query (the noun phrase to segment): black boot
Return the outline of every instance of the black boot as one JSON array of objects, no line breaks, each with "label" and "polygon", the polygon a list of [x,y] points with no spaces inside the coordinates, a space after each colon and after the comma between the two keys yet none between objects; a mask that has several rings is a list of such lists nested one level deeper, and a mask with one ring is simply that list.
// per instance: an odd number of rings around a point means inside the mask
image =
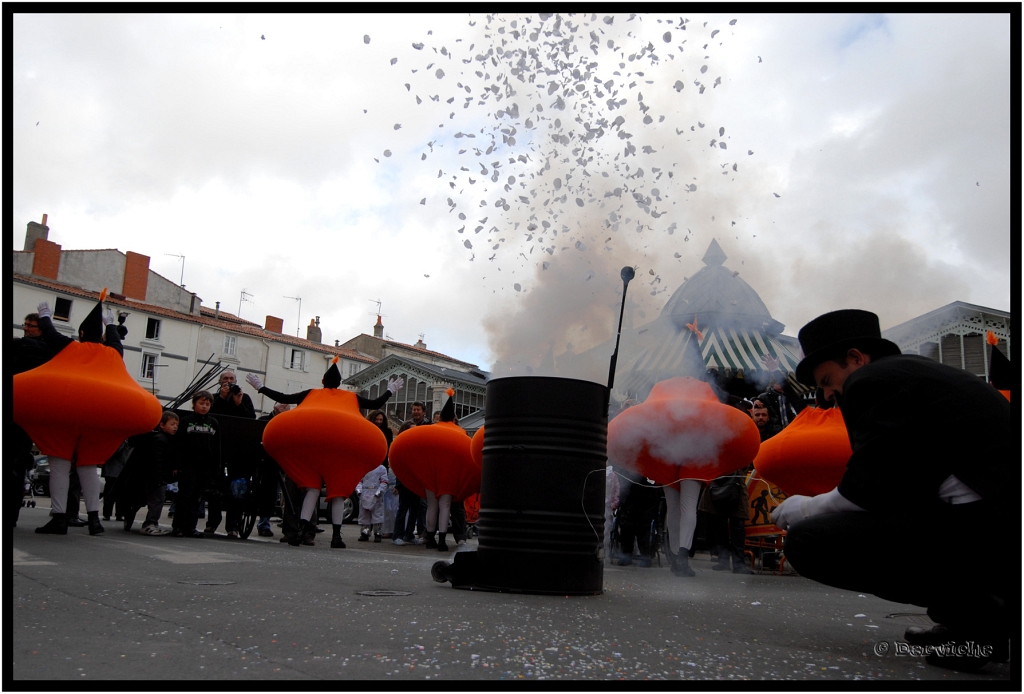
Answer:
[{"label": "black boot", "polygon": [[676,557],[671,569],[672,573],[677,576],[686,577],[695,577],[695,572],[689,565],[689,551],[681,548],[679,553]]},{"label": "black boot", "polygon": [[35,533],[46,534],[52,534],[67,535],[67,515],[63,513],[54,513],[49,522],[43,526],[35,529]]},{"label": "black boot", "polygon": [[363,542],[368,542],[370,537],[370,529],[367,527],[363,527],[360,532],[360,534],[356,541]]},{"label": "black boot", "polygon": [[304,520],[300,520],[298,529],[293,535],[288,537],[288,544],[292,546],[298,546],[302,543],[307,531],[309,525],[310,525],[309,521]]},{"label": "black boot", "polygon": [[426,532],[425,537],[425,542],[424,547],[427,549],[437,549],[438,545],[435,539],[435,533],[431,532]]},{"label": "black boot", "polygon": [[105,531],[104,527],[100,523],[98,510],[92,512],[88,512],[88,531],[90,535],[95,535],[104,533]]},{"label": "black boot", "polygon": [[305,531],[301,536],[301,544],[307,546],[315,546],[315,538],[317,533],[323,531],[323,529],[319,528],[315,522],[311,520],[308,523]]},{"label": "black boot", "polygon": [[341,533],[341,524],[333,524],[333,535],[330,546],[332,548],[345,548],[346,546],[342,538]]},{"label": "black boot", "polygon": [[741,551],[735,549],[732,553],[732,572],[738,574],[754,574],[753,570],[746,565],[746,555]]},{"label": "black boot", "polygon": [[449,547],[446,543],[446,532],[438,532],[437,551],[445,552],[449,551]]},{"label": "black boot", "polygon": [[728,548],[720,545],[717,549],[717,559],[711,568],[715,571],[728,571],[731,569],[730,562],[730,552]]}]

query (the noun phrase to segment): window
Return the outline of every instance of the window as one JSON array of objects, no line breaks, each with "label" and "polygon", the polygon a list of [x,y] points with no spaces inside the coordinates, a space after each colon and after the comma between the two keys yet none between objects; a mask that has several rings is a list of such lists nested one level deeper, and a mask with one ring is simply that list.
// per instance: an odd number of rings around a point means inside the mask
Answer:
[{"label": "window", "polygon": [[359,365],[351,361],[348,366],[348,376],[352,376],[359,372]]},{"label": "window", "polygon": [[159,340],[161,321],[158,319],[148,318],[146,332],[146,339],[153,340]]},{"label": "window", "polygon": [[226,335],[224,343],[224,354],[232,356],[236,355],[236,336],[232,335]]},{"label": "window", "polygon": [[303,369],[303,363],[304,351],[297,349],[290,349],[289,368],[299,370]]},{"label": "window", "polygon": [[71,300],[58,297],[55,301],[55,305],[53,311],[53,319],[63,321],[69,321],[72,306],[72,302]]},{"label": "window", "polygon": [[156,366],[159,355],[150,353],[143,353],[141,376],[143,379],[154,380],[157,371]]}]

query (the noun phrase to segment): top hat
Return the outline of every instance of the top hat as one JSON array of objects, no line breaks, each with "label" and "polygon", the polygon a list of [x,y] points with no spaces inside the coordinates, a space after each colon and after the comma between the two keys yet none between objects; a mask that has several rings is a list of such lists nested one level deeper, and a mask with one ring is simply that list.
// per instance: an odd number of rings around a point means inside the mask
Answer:
[{"label": "top hat", "polygon": [[336,355],[331,361],[329,368],[326,371],[323,377],[322,381],[324,388],[336,389],[341,385],[342,377],[337,365],[339,358],[340,357]]},{"label": "top hat", "polygon": [[445,422],[451,422],[455,420],[455,412],[454,397],[455,391],[451,388],[449,388],[445,391],[449,398],[443,407],[440,413],[440,421]]},{"label": "top hat", "polygon": [[858,348],[877,358],[901,354],[900,348],[894,343],[881,337],[878,315],[864,310],[848,309],[835,311],[822,315],[805,325],[798,333],[798,338],[805,357],[797,366],[796,375],[799,381],[812,387],[817,386],[812,372],[816,366],[829,359],[837,356],[851,348]]},{"label": "top hat", "polygon": [[80,338],[82,342],[88,342],[99,343],[103,341],[104,327],[102,322],[103,304],[107,296],[107,289],[103,288],[97,303],[82,322],[79,327]]},{"label": "top hat", "polygon": [[990,346],[989,367],[989,381],[997,390],[1011,390],[1012,380],[1012,370],[1011,363],[1003,353],[997,349],[998,340],[992,331],[987,331],[987,340]]}]

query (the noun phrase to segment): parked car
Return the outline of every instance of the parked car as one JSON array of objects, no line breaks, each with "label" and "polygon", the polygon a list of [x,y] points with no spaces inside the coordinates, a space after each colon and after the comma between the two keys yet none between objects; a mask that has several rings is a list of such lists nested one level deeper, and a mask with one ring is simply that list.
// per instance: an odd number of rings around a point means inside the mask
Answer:
[{"label": "parked car", "polygon": [[49,496],[49,482],[50,474],[48,457],[44,455],[35,456],[33,469],[29,471],[29,479],[32,489],[33,494],[37,496]]},{"label": "parked car", "polygon": [[[358,519],[358,495],[354,492],[345,500],[344,511],[344,518],[342,523],[356,523]],[[320,519],[326,522],[332,522],[330,516],[329,506],[326,499],[326,488],[322,486],[318,503],[318,515]]]}]

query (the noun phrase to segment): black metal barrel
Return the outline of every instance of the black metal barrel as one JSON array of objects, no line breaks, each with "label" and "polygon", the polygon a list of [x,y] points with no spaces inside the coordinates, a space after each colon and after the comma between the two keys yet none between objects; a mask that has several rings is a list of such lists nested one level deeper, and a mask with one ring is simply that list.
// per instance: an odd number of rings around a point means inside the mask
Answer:
[{"label": "black metal barrel", "polygon": [[603,591],[603,545],[607,430],[606,387],[593,382],[553,377],[512,377],[491,380],[488,384],[479,521],[478,571],[474,582],[481,588],[522,593],[593,595]]}]

